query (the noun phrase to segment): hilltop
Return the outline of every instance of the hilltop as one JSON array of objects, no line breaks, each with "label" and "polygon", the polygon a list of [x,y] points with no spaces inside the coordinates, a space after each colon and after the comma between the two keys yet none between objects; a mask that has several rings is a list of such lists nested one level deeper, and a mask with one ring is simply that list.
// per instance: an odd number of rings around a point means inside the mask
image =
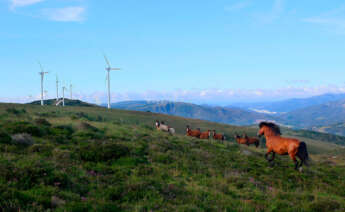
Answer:
[{"label": "hilltop", "polygon": [[[345,167],[344,148],[337,145],[314,140],[306,132],[292,131],[282,133],[293,133],[298,137],[305,133],[301,138],[307,142],[312,158],[312,165],[302,173],[294,171],[292,162],[286,157],[277,157],[274,168],[269,167],[263,156],[265,149],[237,145],[232,139],[222,143],[212,140],[201,140],[183,136],[185,124],[204,129],[213,128],[232,136],[236,132],[245,132],[254,136],[258,128],[246,127],[239,127],[209,122],[144,112],[137,112],[117,110],[109,110],[99,107],[62,107],[26,105],[0,104],[0,142],[0,205],[3,210],[41,211],[52,209],[59,211],[187,211],[280,211],[288,209],[294,211],[341,211],[345,209],[344,190],[338,189],[345,186]],[[156,131],[153,126],[155,119],[166,121],[177,129],[178,135],[172,136]],[[32,136],[11,136],[19,133],[27,133]]]},{"label": "hilltop", "polygon": [[[98,105],[85,102],[84,102],[80,100],[70,100],[72,99],[65,98],[65,106],[71,106],[88,107],[99,107]],[[44,104],[47,105],[51,106],[55,106],[57,102],[56,99],[48,99],[44,101]],[[39,100],[30,103],[28,104],[37,105],[41,105],[41,101]],[[62,105],[62,104],[63,103],[59,104]]]}]

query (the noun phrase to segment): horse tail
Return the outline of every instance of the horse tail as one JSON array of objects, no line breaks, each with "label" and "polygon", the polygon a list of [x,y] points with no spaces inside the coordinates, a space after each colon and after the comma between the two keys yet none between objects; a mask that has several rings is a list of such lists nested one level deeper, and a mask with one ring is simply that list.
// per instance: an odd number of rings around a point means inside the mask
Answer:
[{"label": "horse tail", "polygon": [[307,162],[309,159],[309,157],[306,144],[305,142],[300,142],[300,144],[298,148],[297,156],[302,160],[302,165],[303,163],[307,165],[308,165]]}]

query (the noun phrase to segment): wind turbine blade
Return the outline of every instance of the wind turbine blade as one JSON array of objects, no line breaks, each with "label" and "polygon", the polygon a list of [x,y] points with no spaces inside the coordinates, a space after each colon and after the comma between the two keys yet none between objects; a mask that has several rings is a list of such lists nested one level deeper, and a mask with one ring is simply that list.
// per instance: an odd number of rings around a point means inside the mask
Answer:
[{"label": "wind turbine blade", "polygon": [[105,60],[108,65],[108,67],[111,67],[110,63],[108,59],[105,54],[103,55]]},{"label": "wind turbine blade", "polygon": [[109,70],[122,70],[119,68],[112,68]]},{"label": "wind turbine blade", "polygon": [[42,72],[44,72],[44,70],[42,65],[39,60],[38,63],[40,66]]}]

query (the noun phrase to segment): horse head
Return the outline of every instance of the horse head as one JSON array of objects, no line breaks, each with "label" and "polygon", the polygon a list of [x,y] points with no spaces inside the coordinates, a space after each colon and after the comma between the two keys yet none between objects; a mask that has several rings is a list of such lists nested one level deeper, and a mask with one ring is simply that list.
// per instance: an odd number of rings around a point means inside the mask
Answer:
[{"label": "horse head", "polygon": [[262,122],[259,124],[259,128],[260,128],[257,135],[259,136],[259,137],[263,135],[268,136],[275,135],[273,136],[281,135],[280,128],[279,126],[273,123],[269,122]]}]

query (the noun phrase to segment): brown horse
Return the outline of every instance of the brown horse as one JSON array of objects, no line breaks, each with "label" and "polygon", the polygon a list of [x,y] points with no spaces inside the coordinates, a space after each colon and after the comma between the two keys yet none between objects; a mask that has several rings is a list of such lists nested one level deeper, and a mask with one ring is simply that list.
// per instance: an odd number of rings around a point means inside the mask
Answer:
[{"label": "brown horse", "polygon": [[248,145],[246,138],[243,138],[237,134],[236,133],[235,138],[238,144],[247,144]]},{"label": "brown horse", "polygon": [[209,130],[205,132],[202,132],[200,135],[200,139],[209,139],[211,135],[211,131]]},{"label": "brown horse", "polygon": [[189,136],[199,138],[200,138],[201,133],[200,130],[200,129],[195,130],[191,130],[191,129],[188,124],[186,128],[187,136]]},{"label": "brown horse", "polygon": [[[307,148],[305,142],[301,142],[297,139],[281,137],[281,134],[279,126],[273,123],[267,122],[261,122],[259,125],[258,137],[264,135],[266,139],[267,154],[266,152],[265,157],[269,162],[274,161],[275,153],[282,155],[286,155],[288,154],[295,164],[295,169],[301,168],[303,164],[307,165],[307,161],[309,157],[308,155]],[[268,155],[273,152],[273,155],[271,159],[268,159]],[[300,164],[297,162],[296,156],[301,160]]]},{"label": "brown horse", "polygon": [[220,140],[224,141],[226,139],[224,135],[222,134],[217,134],[215,129],[214,131],[213,129],[213,138],[216,140]]},{"label": "brown horse", "polygon": [[255,145],[257,149],[260,143],[260,140],[258,138],[252,137],[248,137],[245,133],[243,136],[246,140],[248,146],[251,144],[255,144]]}]

